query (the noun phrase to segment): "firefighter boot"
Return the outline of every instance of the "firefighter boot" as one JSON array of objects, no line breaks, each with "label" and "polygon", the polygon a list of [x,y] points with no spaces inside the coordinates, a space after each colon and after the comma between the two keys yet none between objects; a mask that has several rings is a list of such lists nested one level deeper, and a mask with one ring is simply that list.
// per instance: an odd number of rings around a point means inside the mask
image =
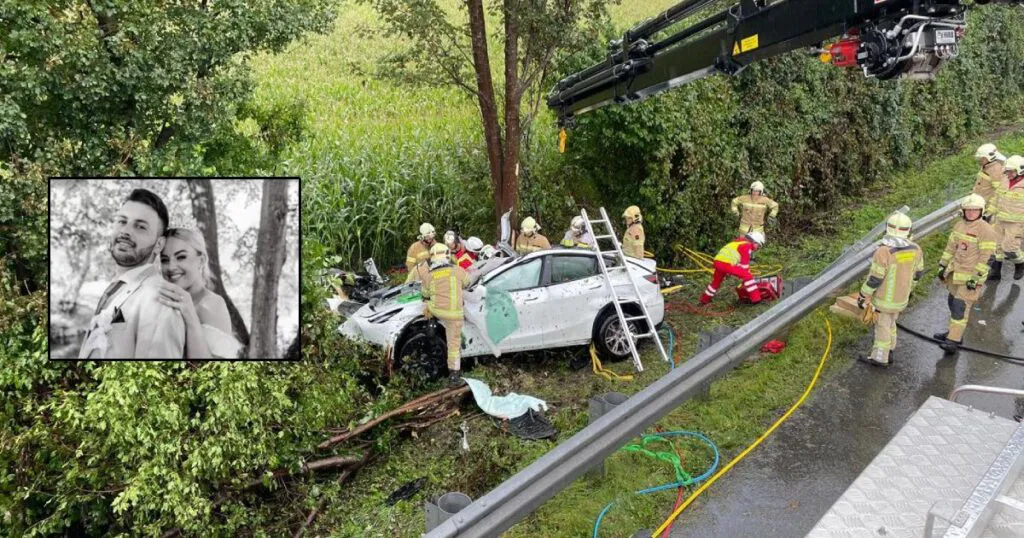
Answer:
[{"label": "firefighter boot", "polygon": [[933,334],[933,338],[941,342],[946,340],[949,333],[949,331],[944,331],[937,333]]},{"label": "firefighter boot", "polygon": [[1002,260],[993,260],[990,264],[990,269],[987,281],[996,281],[1001,280],[1001,275],[1003,264]]},{"label": "firefighter boot", "polygon": [[466,383],[461,376],[461,370],[450,370],[449,378],[448,383],[449,388],[457,388],[461,386]]},{"label": "firefighter boot", "polygon": [[1013,276],[1014,280],[1021,280],[1024,276],[1024,262],[1015,264],[1014,272]]},{"label": "firefighter boot", "polygon": [[960,342],[954,340],[946,339],[938,345],[942,348],[947,355],[956,353],[960,348]]}]

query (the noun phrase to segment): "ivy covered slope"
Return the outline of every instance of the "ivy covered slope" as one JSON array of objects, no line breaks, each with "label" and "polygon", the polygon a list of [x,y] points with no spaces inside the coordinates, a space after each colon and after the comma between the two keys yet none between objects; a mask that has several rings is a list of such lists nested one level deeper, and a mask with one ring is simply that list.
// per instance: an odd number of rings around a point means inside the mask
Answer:
[{"label": "ivy covered slope", "polygon": [[579,128],[570,133],[565,176],[569,182],[592,182],[600,200],[616,208],[634,202],[645,210],[645,223],[655,251],[667,253],[674,242],[710,248],[729,231],[728,205],[730,198],[745,191],[753,180],[764,181],[769,195],[784,205],[780,224],[785,232],[820,231],[843,225],[829,209],[845,196],[858,196],[895,171],[913,168],[922,160],[957,149],[968,138],[1019,118],[1024,102],[1024,13],[1019,8],[987,6],[974,8],[959,57],[944,64],[934,82],[865,80],[859,70],[842,70],[820,62],[817,58],[797,52],[752,66],[733,78],[713,77],[665,93],[637,106],[610,107],[580,117]]}]

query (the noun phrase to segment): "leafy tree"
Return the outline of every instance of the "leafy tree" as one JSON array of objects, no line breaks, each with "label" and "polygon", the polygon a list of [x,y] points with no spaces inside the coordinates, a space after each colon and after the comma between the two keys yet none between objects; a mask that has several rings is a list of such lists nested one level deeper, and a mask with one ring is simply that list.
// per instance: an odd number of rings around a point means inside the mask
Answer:
[{"label": "leafy tree", "polygon": [[[486,6],[483,0],[465,0],[457,10],[448,10],[440,0],[363,0],[374,6],[383,17],[388,35],[407,38],[411,43],[408,48],[390,56],[384,67],[411,81],[427,84],[448,84],[463,90],[478,101],[497,218],[518,203],[519,189],[520,150],[523,137],[537,113],[559,53],[578,50],[595,38],[602,22],[607,20],[606,6],[610,0],[494,0]],[[502,52],[501,56],[492,58],[488,28],[488,10],[491,21],[498,20],[501,30],[496,33]],[[492,73],[496,69],[501,71],[500,85],[495,83]]]},{"label": "leafy tree", "polygon": [[95,0],[2,0],[0,14],[4,32],[0,33],[0,162],[13,163],[14,173],[24,173],[35,162],[48,171],[66,175],[95,175],[205,173],[214,171],[205,157],[204,143],[234,134],[236,119],[267,117],[247,104],[253,85],[246,62],[258,51],[279,51],[306,32],[329,29],[337,0],[252,0],[244,2],[200,2],[168,5],[155,0],[102,2]]}]

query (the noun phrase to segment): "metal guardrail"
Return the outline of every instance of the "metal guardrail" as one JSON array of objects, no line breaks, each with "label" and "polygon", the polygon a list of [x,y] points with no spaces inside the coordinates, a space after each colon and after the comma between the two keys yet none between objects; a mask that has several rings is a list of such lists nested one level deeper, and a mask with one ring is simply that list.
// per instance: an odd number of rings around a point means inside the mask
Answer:
[{"label": "metal guardrail", "polygon": [[[846,286],[868,270],[866,263],[875,250],[872,243],[851,254],[803,288],[782,300],[773,307],[668,373],[553,449],[430,532],[428,538],[455,537],[494,537],[509,528],[642,431],[701,391],[702,386],[727,373],[774,334],[801,318],[830,297],[832,293]],[[915,222],[914,237],[921,238],[933,233],[954,218],[959,201],[954,201]]]}]

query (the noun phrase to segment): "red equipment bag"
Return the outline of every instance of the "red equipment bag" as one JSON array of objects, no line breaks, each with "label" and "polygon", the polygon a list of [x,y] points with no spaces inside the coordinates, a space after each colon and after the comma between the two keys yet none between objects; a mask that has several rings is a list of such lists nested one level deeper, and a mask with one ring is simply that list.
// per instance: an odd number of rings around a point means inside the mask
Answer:
[{"label": "red equipment bag", "polygon": [[[760,292],[762,301],[768,301],[777,299],[781,296],[781,292],[783,287],[783,278],[779,275],[772,275],[774,276],[756,277],[754,280]],[[741,283],[736,289],[737,296],[741,302],[750,302],[749,296]]]}]

